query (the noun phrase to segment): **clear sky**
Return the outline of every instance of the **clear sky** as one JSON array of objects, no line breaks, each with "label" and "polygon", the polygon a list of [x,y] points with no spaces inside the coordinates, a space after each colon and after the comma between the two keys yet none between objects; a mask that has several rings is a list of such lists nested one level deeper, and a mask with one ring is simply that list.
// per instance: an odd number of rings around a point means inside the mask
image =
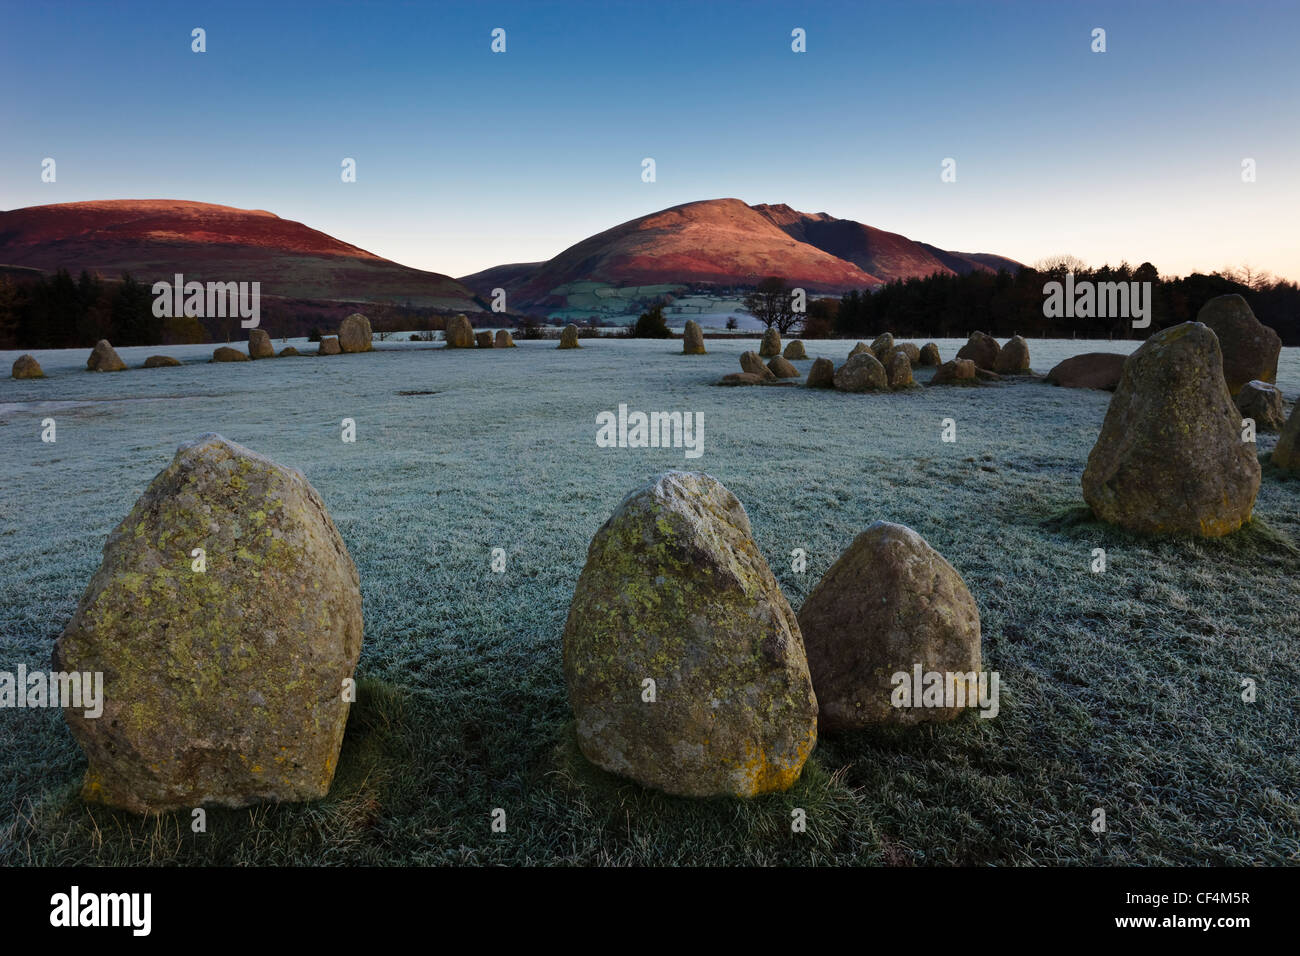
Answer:
[{"label": "clear sky", "polygon": [[[851,218],[953,250],[997,252],[1027,262],[1066,251],[1091,263],[1152,260],[1166,275],[1245,264],[1300,280],[1300,4],[1290,2],[961,3],[500,2],[449,3],[68,3],[4,1],[0,51],[0,208],[92,199],[179,198],[270,210],[402,263],[458,276],[503,262],[542,260],[594,232],[680,202],[729,196]],[[191,52],[193,27],[207,30],[207,53]],[[356,159],[357,183],[341,183],[340,162]],[[791,52],[791,30],[806,29],[807,53]],[[40,182],[44,157],[57,160],[57,182]],[[1106,29],[1107,53],[1090,51],[1093,28]],[[642,158],[656,159],[657,182],[641,182]],[[941,161],[956,159],[957,182],[940,182]],[[490,32],[506,29],[506,53],[492,53]],[[1257,182],[1242,183],[1241,163],[1256,160]]]}]

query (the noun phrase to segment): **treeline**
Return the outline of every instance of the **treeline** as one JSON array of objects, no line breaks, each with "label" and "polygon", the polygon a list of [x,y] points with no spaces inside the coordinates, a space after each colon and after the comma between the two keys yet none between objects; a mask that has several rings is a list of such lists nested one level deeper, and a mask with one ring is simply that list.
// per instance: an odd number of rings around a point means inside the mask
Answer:
[{"label": "treeline", "polygon": [[1026,267],[1014,275],[1008,272],[975,272],[965,275],[935,275],[892,282],[873,292],[850,292],[838,300],[821,300],[808,310],[813,326],[824,325],[843,336],[862,337],[886,331],[905,337],[963,338],[976,329],[1001,338],[1015,335],[1089,339],[1126,338],[1143,339],[1160,329],[1194,319],[1205,302],[1220,294],[1241,293],[1261,322],[1275,329],[1287,346],[1300,345],[1300,287],[1294,282],[1264,279],[1247,284],[1219,273],[1162,279],[1148,262],[1134,269],[1129,266],[1073,269],[1076,288],[1080,282],[1151,282],[1151,326],[1134,330],[1130,317],[1045,317],[1045,284],[1064,280],[1064,270],[1040,271]]}]

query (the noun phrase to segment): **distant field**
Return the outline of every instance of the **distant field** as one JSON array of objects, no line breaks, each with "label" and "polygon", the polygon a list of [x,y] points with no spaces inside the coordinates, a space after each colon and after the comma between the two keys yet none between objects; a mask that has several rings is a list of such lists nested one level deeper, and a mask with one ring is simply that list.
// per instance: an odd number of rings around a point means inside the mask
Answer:
[{"label": "distant field", "polygon": [[[675,341],[586,340],[578,352],[524,340],[516,350],[446,351],[426,343],[380,342],[374,354],[208,365],[212,346],[120,349],[129,366],[165,352],[191,365],[99,375],[82,372],[89,349],[35,353],[50,377],[40,382],[8,379],[15,352],[0,353],[0,669],[44,669],[112,530],[180,443],[212,430],[303,472],[322,495],[360,571],[366,624],[361,701],[353,710],[334,792],[319,804],[208,812],[209,833],[191,834],[188,813],[147,820],[82,804],[77,795],[85,761],[56,711],[0,710],[0,863],[963,864],[1295,864],[1300,859],[1300,482],[1266,466],[1253,527],[1221,541],[1146,540],[1091,521],[1081,507],[1080,476],[1111,396],[1027,382],[861,396],[794,388],[710,388],[754,341],[708,341],[709,355],[684,357]],[[1001,713],[993,720],[970,716],[941,727],[824,736],[792,791],[747,802],[665,798],[588,767],[573,746],[559,638],[590,538],[624,496],[660,472],[680,467],[712,473],[744,502],[758,543],[795,610],[844,547],[873,519],[914,527],[962,573],[981,610],[985,667],[1001,673]],[[681,450],[598,449],[594,416],[618,408],[703,412],[704,457],[687,462]],[[1137,342],[1030,341],[1036,371],[1079,351],[1132,351]],[[1290,402],[1300,394],[1300,349],[1284,349],[1278,381]],[[809,355],[843,360],[853,342],[809,342]],[[809,553],[807,574],[792,573],[788,554],[798,546]],[[790,833],[790,808],[807,809],[808,833]],[[1089,573],[1092,548],[1108,549],[1109,571]],[[40,442],[40,420],[57,419],[58,444]],[[357,444],[339,441],[341,418],[357,420]],[[492,547],[509,554],[506,574],[489,571]],[[939,441],[944,417],[957,419],[957,444]],[[490,812],[506,809],[508,832],[490,833]],[[1106,809],[1108,833],[1090,832],[1093,808]],[[1254,704],[1238,696],[1245,677],[1259,685]],[[945,360],[962,343],[940,340]]]}]

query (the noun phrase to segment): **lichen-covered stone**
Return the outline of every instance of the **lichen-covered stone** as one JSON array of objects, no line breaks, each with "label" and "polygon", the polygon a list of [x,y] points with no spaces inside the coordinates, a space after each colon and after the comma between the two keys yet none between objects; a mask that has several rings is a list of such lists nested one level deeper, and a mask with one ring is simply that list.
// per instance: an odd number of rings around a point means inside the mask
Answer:
[{"label": "lichen-covered stone", "polygon": [[475,334],[475,339],[476,347],[482,349],[489,349],[494,348],[494,339],[493,334],[489,331],[482,331]]},{"label": "lichen-covered stone", "polygon": [[1001,374],[1020,374],[1030,371],[1030,355],[1027,342],[1022,336],[1016,335],[1000,348],[995,360],[995,365],[990,369]]},{"label": "lichen-covered stone", "polygon": [[445,332],[446,348],[475,348],[475,333],[469,319],[463,314],[458,314],[447,321]]},{"label": "lichen-covered stone", "polygon": [[685,323],[683,335],[683,354],[693,355],[706,354],[702,329],[698,322],[692,319]]},{"label": "lichen-covered stone", "polygon": [[341,352],[346,353],[359,353],[373,350],[373,333],[371,325],[367,317],[360,313],[355,313],[346,317],[340,325],[338,336]]},{"label": "lichen-covered stone", "polygon": [[798,615],[820,713],[821,730],[851,729],[879,723],[902,724],[949,720],[962,713],[959,707],[894,707],[892,675],[902,672],[910,676],[918,663],[924,672],[967,674],[981,669],[981,639],[978,607],[958,572],[918,534],[906,526],[878,521],[866,529],[835,562],[805,601]]},{"label": "lichen-covered stone", "polygon": [[1238,294],[1229,294],[1212,298],[1199,310],[1196,321],[1207,325],[1217,336],[1223,359],[1224,376],[1231,394],[1235,396],[1247,382],[1254,380],[1275,384],[1279,357],[1282,345],[1280,337],[1273,329],[1260,323],[1244,298]]},{"label": "lichen-covered stone", "polygon": [[769,379],[776,378],[774,374],[764,363],[761,357],[753,351],[747,351],[742,353],[739,360],[743,372],[755,375],[762,379]]},{"label": "lichen-covered stone", "polygon": [[[817,711],[797,621],[751,535],[750,523],[740,502],[716,480],[704,474],[677,472],[664,475],[625,499],[592,540],[567,619],[563,643],[564,669],[582,753],[597,766],[669,793],[688,796],[752,796],[791,787],[815,744]],[[654,681],[654,702],[647,701],[648,681]]]},{"label": "lichen-covered stone", "polygon": [[112,372],[126,370],[127,367],[116,351],[108,340],[99,340],[92,351],[87,361],[87,370],[98,372]]},{"label": "lichen-covered stone", "polygon": [[572,349],[581,348],[579,340],[579,331],[576,325],[570,324],[564,327],[561,334],[560,342],[558,346],[559,349]]},{"label": "lichen-covered stone", "polygon": [[920,363],[920,350],[918,346],[910,342],[899,342],[894,345],[894,352],[903,351],[907,356],[912,367],[917,367]]},{"label": "lichen-covered stone", "polygon": [[939,367],[942,363],[942,359],[937,344],[930,341],[919,349],[918,364],[927,367]]},{"label": "lichen-covered stone", "polygon": [[765,330],[761,340],[759,352],[760,357],[765,358],[770,358],[781,354],[782,346],[779,331],[774,327],[770,327]]},{"label": "lichen-covered stone", "polygon": [[784,358],[788,360],[804,360],[808,358],[804,343],[797,339],[789,342],[785,347],[783,354]]},{"label": "lichen-covered stone", "polygon": [[28,379],[45,378],[44,373],[38,361],[31,354],[22,354],[14,361],[11,374],[13,379]]},{"label": "lichen-covered stone", "polygon": [[870,345],[870,350],[883,365],[894,351],[894,338],[892,333],[886,332],[877,336]]},{"label": "lichen-covered stone", "polygon": [[853,347],[848,354],[848,358],[852,358],[856,355],[871,351],[871,347],[866,342],[858,341]]},{"label": "lichen-covered stone", "polygon": [[1095,389],[1113,391],[1118,385],[1127,356],[1114,353],[1084,353],[1064,360],[1049,371],[1045,379],[1048,383],[1062,387]]},{"label": "lichen-covered stone", "polygon": [[153,355],[146,358],[142,366],[147,369],[169,367],[178,367],[183,363],[171,356],[163,355]]},{"label": "lichen-covered stone", "polygon": [[912,388],[915,384],[912,373],[912,364],[906,352],[896,349],[887,359],[885,365],[888,384],[891,389]]},{"label": "lichen-covered stone", "polygon": [[275,354],[273,345],[270,336],[264,329],[253,329],[249,331],[248,354],[251,359],[273,358]]},{"label": "lichen-covered stone", "polygon": [[1271,457],[1272,464],[1285,470],[1292,471],[1300,471],[1300,415],[1297,411],[1300,407],[1300,402],[1297,402],[1283,427],[1277,443]]},{"label": "lichen-covered stone", "polygon": [[318,355],[337,355],[341,354],[341,348],[337,336],[322,336],[319,344]]},{"label": "lichen-covered stone", "polygon": [[807,387],[816,388],[834,388],[834,364],[829,358],[817,358],[813,363],[805,383]]},{"label": "lichen-covered stone", "polygon": [[1250,520],[1262,473],[1253,443],[1242,441],[1241,418],[1226,387],[1217,336],[1204,324],[1189,321],[1154,334],[1128,358],[1096,443],[1089,456],[1082,482],[1085,499],[1099,519],[1145,533],[1178,533],[1213,537],[1228,534]]},{"label": "lichen-covered stone", "polygon": [[[214,349],[212,362],[220,363],[229,362],[245,362],[250,360],[249,355],[245,352],[229,346],[222,346]],[[322,351],[324,346],[324,340],[322,340]]]},{"label": "lichen-covered stone", "polygon": [[871,351],[867,350],[851,356],[833,375],[833,385],[837,390],[849,392],[863,392],[875,390],[883,390],[888,388],[888,378],[884,366],[879,362]]},{"label": "lichen-covered stone", "polygon": [[[90,761],[83,785],[84,799],[140,812],[213,805],[240,806],[259,801],[301,801],[325,796],[333,779],[348,712],[343,681],[352,677],[362,642],[361,601],[357,571],[319,496],[303,476],[214,434],[182,446],[108,538],[101,563],[53,653],[56,670],[103,673],[103,714],[89,719],[78,708],[65,710],[65,719]],[[195,571],[193,549],[204,548],[206,569]]]},{"label": "lichen-covered stone", "polygon": [[929,386],[948,385],[975,385],[979,384],[977,377],[977,367],[974,361],[967,359],[954,359],[941,365],[929,381]]},{"label": "lichen-covered stone", "polygon": [[994,371],[1001,348],[995,339],[979,330],[971,334],[967,343],[960,348],[957,354],[957,359],[968,359],[973,361],[977,367]]},{"label": "lichen-covered stone", "polygon": [[800,372],[795,368],[791,362],[783,357],[778,355],[768,362],[767,367],[777,378],[787,379],[800,377]]},{"label": "lichen-covered stone", "polygon": [[1281,429],[1285,420],[1283,397],[1281,391],[1274,385],[1257,380],[1244,384],[1234,399],[1235,404],[1243,418],[1252,418],[1255,422],[1257,431],[1277,431]]},{"label": "lichen-covered stone", "polygon": [[508,330],[502,329],[495,333],[494,347],[499,349],[504,348],[515,348],[516,344],[513,339],[511,334]]}]

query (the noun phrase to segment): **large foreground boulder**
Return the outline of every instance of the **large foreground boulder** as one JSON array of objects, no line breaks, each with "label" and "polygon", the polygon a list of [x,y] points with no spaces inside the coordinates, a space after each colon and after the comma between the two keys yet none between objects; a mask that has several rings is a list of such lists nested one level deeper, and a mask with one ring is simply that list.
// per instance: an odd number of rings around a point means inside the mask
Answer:
[{"label": "large foreground boulder", "polygon": [[1276,386],[1256,380],[1245,384],[1237,394],[1234,401],[1237,408],[1243,418],[1252,418],[1255,422],[1257,431],[1277,431],[1281,429],[1285,420],[1283,397],[1281,392]]},{"label": "large foreground boulder", "polygon": [[706,354],[702,329],[698,322],[692,319],[685,323],[683,335],[683,354],[694,355]]},{"label": "large foreground boulder", "polygon": [[[301,801],[325,797],[334,775],[349,708],[345,682],[353,676],[362,641],[362,609],[357,571],[319,496],[303,476],[216,435],[206,435],[180,449],[106,541],[102,562],[53,652],[56,671],[103,672],[103,714],[95,719],[74,706],[64,711],[66,721],[89,759],[82,792],[85,799],[139,812],[192,808],[207,804],[236,807],[260,801]],[[197,570],[193,549],[204,548],[206,567]]]},{"label": "large foreground boulder", "polygon": [[38,361],[31,354],[22,354],[13,362],[11,374],[13,379],[29,379],[44,378],[45,374]]},{"label": "large foreground boulder", "polygon": [[808,358],[804,343],[800,340],[795,339],[789,342],[786,346],[783,352],[784,358],[788,360],[804,360]]},{"label": "large foreground boulder", "polygon": [[355,313],[346,317],[340,325],[338,336],[341,352],[346,353],[359,353],[373,350],[373,333],[370,321],[364,314]]},{"label": "large foreground boulder", "polygon": [[798,615],[819,708],[821,730],[853,729],[880,723],[899,724],[950,720],[963,712],[960,706],[920,706],[924,701],[908,700],[908,706],[897,706],[895,674],[906,674],[909,688],[917,665],[923,672],[968,675],[981,670],[981,637],[978,607],[958,572],[918,534],[905,526],[878,521],[866,529],[835,562],[805,601]]},{"label": "large foreground boulder", "polygon": [[127,367],[116,351],[108,340],[99,340],[92,351],[87,361],[87,370],[98,372],[112,372],[126,370]]},{"label": "large foreground boulder", "polygon": [[459,314],[446,321],[445,337],[446,348],[475,348],[475,333],[469,319],[463,314]]},{"label": "large foreground boulder", "polygon": [[248,352],[250,359],[275,358],[274,348],[270,336],[264,329],[253,329],[249,331]]},{"label": "large foreground boulder", "polygon": [[700,473],[671,472],[625,499],[591,542],[563,633],[563,664],[581,751],[594,764],[650,787],[685,796],[750,796],[786,789],[795,782],[816,741],[817,709],[797,621],[753,538],[742,504],[715,479]]},{"label": "large foreground boulder", "polygon": [[782,347],[779,331],[774,327],[768,327],[764,333],[760,342],[759,355],[763,358],[770,358],[781,354]]},{"label": "large foreground boulder", "polygon": [[495,336],[494,347],[499,349],[504,348],[515,348],[516,344],[513,339],[511,334],[508,330],[502,329],[496,332]]},{"label": "large foreground boulder", "polygon": [[1063,387],[1095,389],[1113,391],[1118,385],[1127,356],[1115,353],[1084,353],[1064,360],[1049,371],[1045,379],[1048,383]]},{"label": "large foreground boulder", "polygon": [[931,386],[950,385],[979,385],[977,374],[978,369],[974,361],[967,359],[954,359],[940,366],[927,384]]},{"label": "large foreground boulder", "polygon": [[942,359],[937,344],[932,342],[928,342],[919,350],[918,363],[920,366],[931,367],[939,367],[942,363]]},{"label": "large foreground boulder", "polygon": [[1297,402],[1283,428],[1271,457],[1272,464],[1284,470],[1300,472],[1300,415],[1297,411],[1300,407],[1300,402]]},{"label": "large foreground boulder", "polygon": [[1147,339],[1128,359],[1082,479],[1084,498],[1099,519],[1140,532],[1190,534],[1211,537],[1227,534],[1249,521],[1262,475],[1253,443],[1241,441],[1241,418],[1226,388],[1217,336],[1203,323],[1189,322],[1166,329]]},{"label": "large foreground boulder", "polygon": [[1021,336],[1015,335],[1006,344],[1002,346],[996,357],[994,366],[988,368],[1000,374],[1022,374],[1030,371],[1030,354],[1026,340]]},{"label": "large foreground boulder", "polygon": [[807,387],[818,388],[834,388],[834,363],[829,358],[817,358],[813,363],[805,383]]},{"label": "large foreground boulder", "polygon": [[833,385],[837,390],[849,392],[863,392],[877,390],[884,390],[888,388],[888,378],[884,366],[879,362],[871,351],[867,350],[851,356],[833,375]]},{"label": "large foreground boulder", "polygon": [[562,331],[558,349],[573,349],[580,348],[578,329],[576,325],[570,324],[565,326]]},{"label": "large foreground boulder", "polygon": [[1237,293],[1212,298],[1199,311],[1196,320],[1208,326],[1217,336],[1223,357],[1224,376],[1231,394],[1236,395],[1245,384],[1253,379],[1275,384],[1278,361],[1282,345],[1279,335],[1271,328],[1260,323],[1244,298]]},{"label": "large foreground boulder", "polygon": [[959,349],[956,358],[961,359],[968,359],[973,361],[977,367],[994,371],[1001,348],[995,339],[979,330],[969,336],[968,342]]},{"label": "large foreground boulder", "polygon": [[143,368],[147,369],[169,367],[179,367],[182,363],[174,357],[160,354],[147,357],[143,364]]},{"label": "large foreground boulder", "polygon": [[[241,350],[228,346],[220,346],[214,350],[211,361],[216,363],[237,362],[246,362],[250,360],[249,355]],[[324,340],[322,340],[322,350],[324,346]]]}]

